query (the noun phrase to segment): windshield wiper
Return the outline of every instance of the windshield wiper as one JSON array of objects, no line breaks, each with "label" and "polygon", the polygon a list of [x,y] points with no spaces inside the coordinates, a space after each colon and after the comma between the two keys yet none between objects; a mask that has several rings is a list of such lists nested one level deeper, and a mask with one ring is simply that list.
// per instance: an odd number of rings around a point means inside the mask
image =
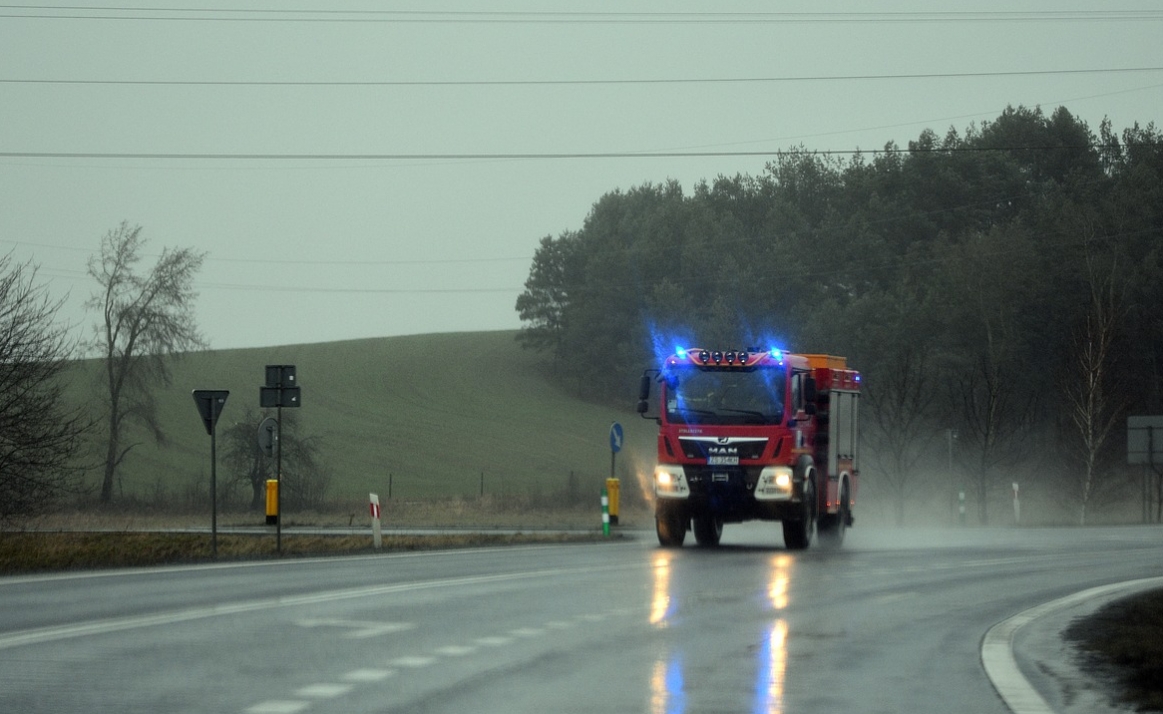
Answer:
[{"label": "windshield wiper", "polygon": [[771,421],[775,416],[752,410],[748,410],[728,408],[724,408],[720,411],[742,414],[759,418],[762,423],[776,423]]}]

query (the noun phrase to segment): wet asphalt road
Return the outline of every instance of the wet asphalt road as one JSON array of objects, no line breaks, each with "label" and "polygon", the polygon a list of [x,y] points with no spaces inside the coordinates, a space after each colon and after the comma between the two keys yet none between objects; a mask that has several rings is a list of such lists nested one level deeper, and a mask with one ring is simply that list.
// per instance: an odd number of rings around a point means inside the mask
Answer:
[{"label": "wet asphalt road", "polygon": [[1163,528],[899,530],[854,528],[841,551],[785,551],[777,525],[728,526],[719,549],[660,550],[649,532],[609,544],[509,548],[0,579],[0,712],[216,712],[270,714],[345,712],[976,712],[1007,712],[980,664],[981,637],[993,624],[1030,607],[1095,585],[1163,574]]}]

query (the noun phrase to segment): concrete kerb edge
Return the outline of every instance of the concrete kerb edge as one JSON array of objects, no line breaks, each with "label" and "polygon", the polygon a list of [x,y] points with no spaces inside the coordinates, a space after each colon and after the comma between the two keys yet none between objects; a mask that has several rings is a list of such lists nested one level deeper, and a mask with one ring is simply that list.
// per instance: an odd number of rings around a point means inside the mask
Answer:
[{"label": "concrete kerb edge", "polygon": [[1014,636],[1021,628],[1039,618],[1093,599],[1097,599],[1122,591],[1126,593],[1163,586],[1163,576],[1109,584],[1088,589],[1033,607],[994,625],[984,636],[981,647],[981,661],[992,684],[1008,708],[1015,714],[1055,714],[1052,708],[1021,673],[1013,653]]}]

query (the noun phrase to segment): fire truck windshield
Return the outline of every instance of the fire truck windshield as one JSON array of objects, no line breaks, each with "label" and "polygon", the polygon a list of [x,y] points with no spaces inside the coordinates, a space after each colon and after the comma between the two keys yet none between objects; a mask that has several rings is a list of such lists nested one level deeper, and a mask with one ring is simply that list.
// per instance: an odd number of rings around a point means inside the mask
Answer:
[{"label": "fire truck windshield", "polygon": [[746,371],[727,369],[700,369],[691,367],[675,369],[666,374],[665,412],[667,420],[673,423],[733,425],[748,424],[779,424],[783,418],[786,375],[785,370],[764,368]]}]

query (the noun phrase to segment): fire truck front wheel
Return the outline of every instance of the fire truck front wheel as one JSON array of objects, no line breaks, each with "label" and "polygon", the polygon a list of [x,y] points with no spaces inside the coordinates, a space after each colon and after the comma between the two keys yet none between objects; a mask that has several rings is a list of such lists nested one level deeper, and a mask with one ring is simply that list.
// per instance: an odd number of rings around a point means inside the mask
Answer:
[{"label": "fire truck front wheel", "polygon": [[785,544],[789,550],[802,550],[809,547],[815,527],[816,514],[814,482],[813,473],[804,481],[802,499],[802,511],[791,518],[787,518],[782,521],[782,527]]},{"label": "fire truck front wheel", "polygon": [[685,513],[681,509],[661,501],[656,508],[656,531],[660,545],[664,547],[681,547],[685,539],[688,520]]},{"label": "fire truck front wheel", "polygon": [[711,515],[696,516],[693,521],[693,528],[696,541],[700,546],[709,547],[718,546],[721,538],[723,527],[723,523],[722,519]]}]

